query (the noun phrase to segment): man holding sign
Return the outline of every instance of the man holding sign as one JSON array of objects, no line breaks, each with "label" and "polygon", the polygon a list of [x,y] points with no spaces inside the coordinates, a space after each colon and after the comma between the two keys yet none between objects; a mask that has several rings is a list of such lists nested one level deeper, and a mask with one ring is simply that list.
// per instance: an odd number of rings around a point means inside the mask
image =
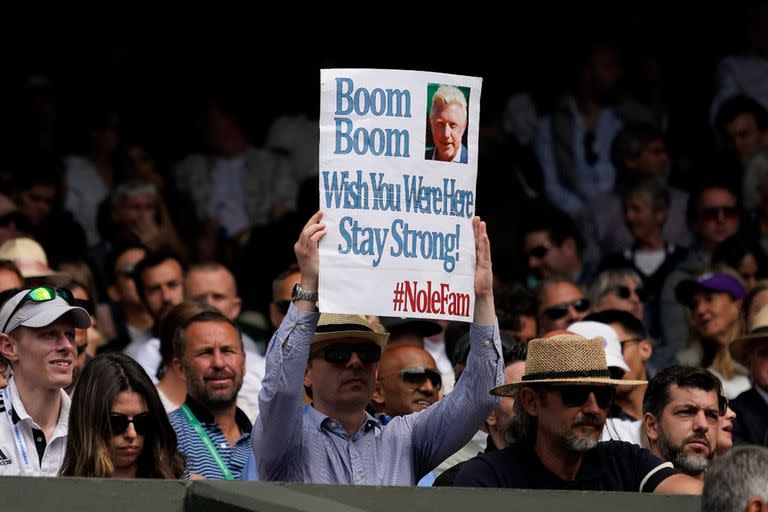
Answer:
[{"label": "man holding sign", "polygon": [[[259,397],[260,411],[252,432],[255,457],[261,480],[370,485],[413,485],[471,439],[497,402],[487,391],[502,382],[503,368],[498,327],[495,317],[490,246],[485,225],[478,217],[472,219],[476,251],[474,320],[470,333],[471,350],[463,377],[451,393],[424,411],[395,418],[385,426],[365,411],[375,387],[378,360],[388,335],[377,330],[362,316],[320,313],[316,309],[319,268],[319,242],[327,233],[326,225],[321,222],[323,214],[319,211],[307,223],[294,247],[301,272],[301,282],[294,290],[291,307],[268,347],[266,374]],[[303,405],[304,390],[312,397],[312,405]]]}]

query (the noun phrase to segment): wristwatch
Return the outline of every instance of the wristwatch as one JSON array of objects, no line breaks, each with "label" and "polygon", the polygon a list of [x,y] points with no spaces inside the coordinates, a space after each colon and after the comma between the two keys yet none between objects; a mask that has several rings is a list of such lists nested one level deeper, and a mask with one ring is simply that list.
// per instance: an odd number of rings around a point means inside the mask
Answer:
[{"label": "wristwatch", "polygon": [[310,292],[305,290],[301,287],[299,283],[296,283],[293,288],[292,293],[291,301],[295,302],[299,300],[306,300],[315,303],[318,301],[318,292]]}]

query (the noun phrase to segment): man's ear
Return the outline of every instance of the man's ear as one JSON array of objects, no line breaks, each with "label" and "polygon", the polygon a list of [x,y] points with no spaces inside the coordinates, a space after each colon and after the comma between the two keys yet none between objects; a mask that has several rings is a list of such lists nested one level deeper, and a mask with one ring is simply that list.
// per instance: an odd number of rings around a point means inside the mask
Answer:
[{"label": "man's ear", "polygon": [[110,300],[113,302],[117,303],[119,300],[119,295],[117,289],[115,285],[110,285],[107,289],[107,293]]},{"label": "man's ear", "polygon": [[18,356],[16,354],[16,349],[14,341],[6,334],[0,332],[0,354],[12,363],[18,360]]},{"label": "man's ear", "polygon": [[311,387],[312,380],[311,379],[311,368],[310,370],[311,360],[307,365],[305,372],[303,381],[303,385],[306,387]]},{"label": "man's ear", "polygon": [[566,251],[567,253],[577,255],[578,253],[576,241],[573,237],[566,237],[560,246],[560,249]]},{"label": "man's ear", "polygon": [[647,340],[645,340],[638,344],[638,348],[640,356],[641,356],[641,360],[645,363],[649,360],[653,352],[653,348],[651,342]]},{"label": "man's ear", "polygon": [[239,297],[235,297],[233,300],[233,307],[235,310],[234,314],[234,318],[236,318],[240,315],[242,306],[242,299]]},{"label": "man's ear", "polygon": [[174,357],[172,361],[172,365],[175,370],[181,375],[185,377],[186,377],[186,374],[185,374],[183,365],[179,357]]},{"label": "man's ear", "polygon": [[536,417],[539,415],[541,406],[541,399],[538,393],[529,388],[521,388],[518,398],[521,402],[523,408],[530,416]]},{"label": "man's ear", "polygon": [[655,443],[658,439],[659,436],[658,431],[658,422],[656,417],[648,412],[643,415],[642,422],[642,426],[649,440],[650,441]]},{"label": "man's ear", "polygon": [[385,406],[385,397],[381,383],[382,382],[377,380],[372,396],[371,401],[375,406],[377,408],[383,410]]}]

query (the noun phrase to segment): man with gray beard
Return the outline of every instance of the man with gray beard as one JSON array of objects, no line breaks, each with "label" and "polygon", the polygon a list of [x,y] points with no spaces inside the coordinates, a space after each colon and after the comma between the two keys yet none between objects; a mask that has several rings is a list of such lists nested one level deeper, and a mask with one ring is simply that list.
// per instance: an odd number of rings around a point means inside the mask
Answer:
[{"label": "man with gray beard", "polygon": [[617,387],[643,385],[645,381],[611,379],[601,338],[587,338],[561,330],[550,333],[549,337],[532,340],[529,344],[522,380],[493,388],[491,394],[515,397],[515,416],[507,435],[512,442],[506,449],[483,454],[464,463],[454,482],[454,486],[649,492],[685,494],[701,494],[702,482],[676,471],[669,462],[663,462],[646,450],[634,444],[619,441],[599,442],[609,408],[615,398]]},{"label": "man with gray beard", "polygon": [[666,368],[658,372],[649,383],[643,402],[643,430],[652,453],[663,460],[671,462],[679,471],[702,480],[704,473],[715,455],[720,417],[726,413],[727,401],[721,394],[721,384],[718,378],[708,370],[688,366],[674,365]]}]

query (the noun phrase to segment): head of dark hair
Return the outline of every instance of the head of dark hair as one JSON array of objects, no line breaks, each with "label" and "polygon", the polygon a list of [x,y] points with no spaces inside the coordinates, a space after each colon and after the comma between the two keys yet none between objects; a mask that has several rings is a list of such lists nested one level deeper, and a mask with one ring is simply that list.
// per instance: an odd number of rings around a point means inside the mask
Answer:
[{"label": "head of dark hair", "polygon": [[531,209],[523,222],[522,231],[523,237],[531,232],[543,231],[547,233],[552,243],[557,246],[561,246],[566,239],[571,238],[575,241],[578,253],[582,255],[584,247],[584,240],[580,231],[573,219],[565,213],[551,206],[539,206]]},{"label": "head of dark hair", "polygon": [[126,252],[133,249],[139,249],[145,251],[145,254],[150,252],[144,245],[137,242],[128,242],[115,245],[107,254],[105,258],[105,275],[109,284],[115,283],[117,276],[115,272],[116,271],[115,266],[119,258]]},{"label": "head of dark hair", "polygon": [[143,276],[145,271],[160,265],[168,260],[174,260],[180,265],[183,271],[187,270],[185,264],[179,255],[169,250],[162,249],[157,251],[148,253],[136,266],[133,273],[133,278],[136,284],[137,291],[140,298],[144,301]]},{"label": "head of dark hair", "polygon": [[689,226],[693,226],[696,220],[699,210],[699,204],[705,192],[715,189],[721,189],[726,191],[732,195],[735,199],[737,208],[741,211],[741,207],[740,194],[735,190],[731,184],[721,178],[714,175],[715,169],[709,169],[698,182],[691,192],[688,200],[686,214],[687,221]]},{"label": "head of dark hair", "polygon": [[521,327],[521,316],[537,317],[538,305],[535,294],[521,285],[517,284],[510,286],[499,286],[494,293],[496,308],[496,313],[500,329],[518,331]]},{"label": "head of dark hair", "polygon": [[210,311],[206,310],[191,317],[182,322],[175,331],[173,339],[173,343],[174,357],[181,359],[185,351],[187,339],[187,332],[190,326],[197,323],[226,323],[234,328],[242,347],[242,335],[240,330],[235,322],[219,312],[218,310]]},{"label": "head of dark hair", "polygon": [[739,115],[746,114],[752,115],[759,130],[764,131],[768,130],[768,111],[759,103],[750,97],[743,95],[736,95],[729,98],[722,103],[716,114],[715,123],[718,133],[722,140],[727,140],[727,133],[726,129],[727,125],[734,121]]},{"label": "head of dark hair", "polygon": [[623,310],[610,309],[591,313],[582,320],[587,321],[593,321],[609,325],[612,324],[620,324],[621,328],[633,337],[640,338],[648,338],[647,331],[642,321],[629,312]]},{"label": "head of dark hair", "polygon": [[144,446],[138,460],[138,478],[151,478],[180,479],[184,474],[185,461],[177,449],[177,439],[155,387],[141,366],[128,356],[117,353],[109,353],[97,357],[86,366],[78,381],[73,394],[70,412],[69,431],[66,452],[60,474],[66,476],[110,478],[116,469],[109,445],[112,435],[109,418],[114,403],[121,392],[129,391],[141,395],[147,406],[151,424],[145,436]]},{"label": "head of dark hair", "polygon": [[611,146],[611,160],[617,172],[618,182],[623,179],[628,170],[625,166],[625,161],[628,159],[637,158],[649,143],[664,138],[663,132],[653,125],[644,123],[633,124],[625,125],[616,135],[613,140]]},{"label": "head of dark hair", "polygon": [[43,152],[31,155],[22,161],[11,185],[14,193],[18,193],[40,185],[50,185],[55,187],[57,199],[60,194],[62,181],[64,173],[64,166],[60,158],[55,154]]},{"label": "head of dark hair", "polygon": [[756,277],[760,279],[768,276],[768,257],[757,240],[737,233],[722,242],[717,246],[712,255],[711,263],[712,267],[719,263],[724,264],[734,269],[738,269],[741,265],[742,260],[746,255],[751,254],[754,258],[758,268]]},{"label": "head of dark hair", "polygon": [[661,370],[650,380],[643,399],[643,413],[650,413],[658,418],[663,410],[671,401],[669,390],[673,384],[679,387],[700,389],[706,391],[715,391],[719,397],[722,392],[722,386],[720,380],[709,370],[689,366],[673,365]]}]

